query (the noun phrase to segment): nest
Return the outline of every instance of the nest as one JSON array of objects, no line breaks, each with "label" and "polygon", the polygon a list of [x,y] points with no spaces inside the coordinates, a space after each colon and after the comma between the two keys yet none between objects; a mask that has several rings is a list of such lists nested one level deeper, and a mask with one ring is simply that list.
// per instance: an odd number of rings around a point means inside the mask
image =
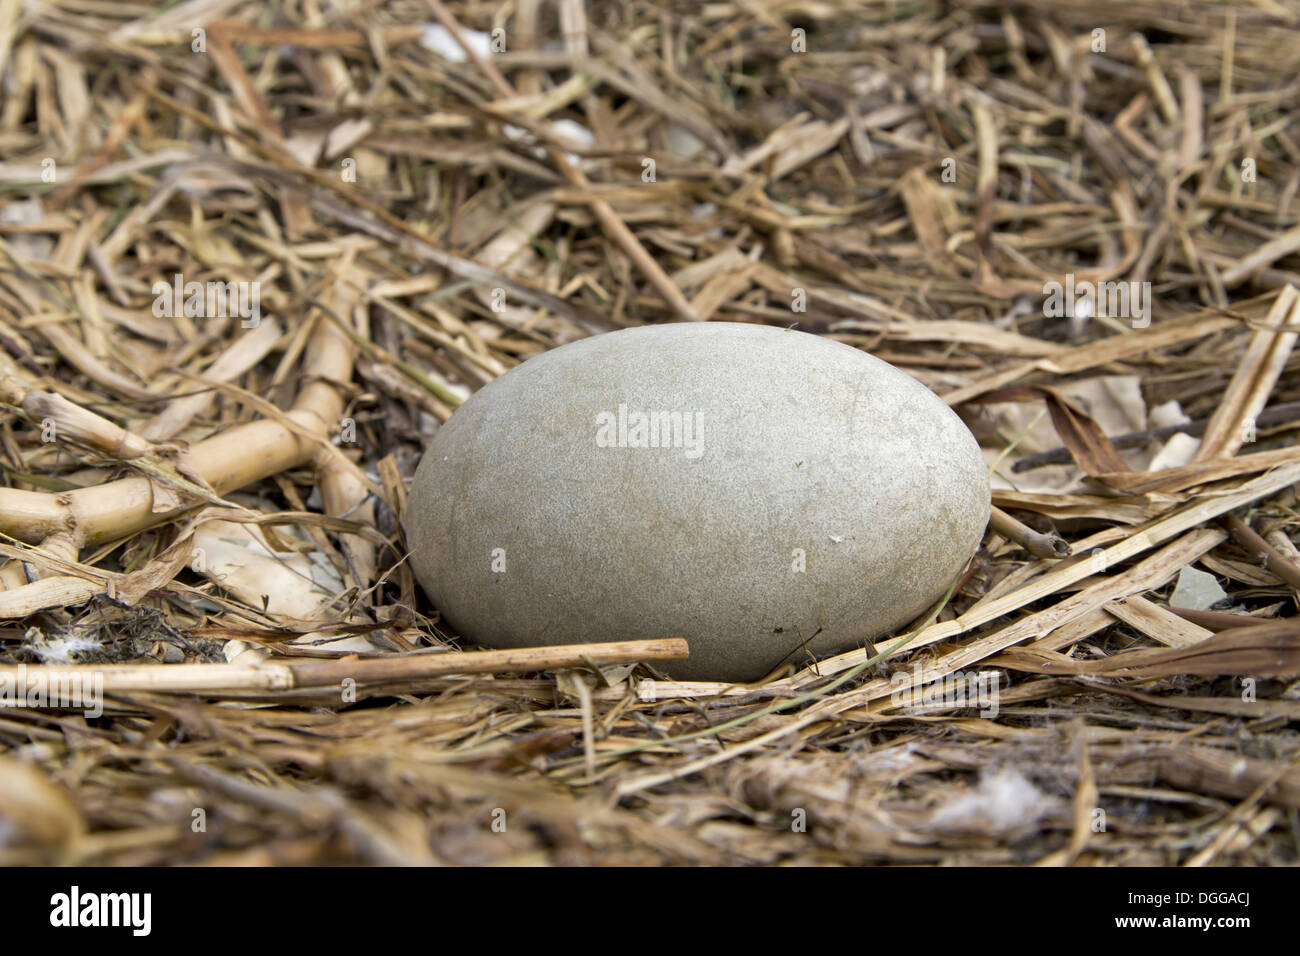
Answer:
[{"label": "nest", "polygon": [[[266,4],[199,0],[152,12],[128,3],[0,8],[0,188],[1,614],[0,685],[49,691],[0,710],[0,863],[954,863],[1150,864],[1295,862],[1300,786],[1297,506],[1300,154],[1295,137],[1300,10],[1294,3],[847,3]],[[995,475],[994,516],[981,547],[947,599],[899,634],[824,661],[796,660],[755,686],[674,682],[655,669],[692,639],[498,653],[461,645],[414,585],[401,530],[406,486],[429,436],[469,394],[532,355],[591,334],[646,323],[712,319],[794,326],[866,349],[922,380],[970,423]],[[100,679],[102,714],[69,704],[70,680]]]}]

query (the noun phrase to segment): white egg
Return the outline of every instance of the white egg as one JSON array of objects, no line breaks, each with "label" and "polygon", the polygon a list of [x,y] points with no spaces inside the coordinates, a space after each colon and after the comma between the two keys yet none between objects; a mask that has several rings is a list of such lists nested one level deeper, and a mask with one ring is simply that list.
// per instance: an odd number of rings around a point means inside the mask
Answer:
[{"label": "white egg", "polygon": [[977,547],[989,517],[990,483],[978,446],[960,419],[927,388],[901,371],[848,345],[805,333],[738,323],[682,323],[622,330],[575,342],[532,358],[478,391],[437,431],[408,496],[407,539],[416,576],[452,631],[477,644],[504,647],[675,637],[687,638],[691,658],[661,668],[680,679],[755,680],[782,663],[807,664],[816,656],[843,651],[910,622],[946,591]]}]

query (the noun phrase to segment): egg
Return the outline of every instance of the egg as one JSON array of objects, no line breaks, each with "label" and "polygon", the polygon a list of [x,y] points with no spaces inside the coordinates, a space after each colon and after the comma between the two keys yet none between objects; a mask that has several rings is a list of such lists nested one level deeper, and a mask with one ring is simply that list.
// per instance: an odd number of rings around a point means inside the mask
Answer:
[{"label": "egg", "polygon": [[441,426],[428,447],[410,488],[405,523],[414,573],[448,627],[470,642],[500,648],[671,637],[688,639],[690,659],[660,666],[672,678],[744,682],[859,645],[910,622],[946,592],[977,548],[991,512],[988,472],[976,442],[959,417],[919,381],[856,348],[818,335],[751,324],[713,322],[647,326],[598,335],[534,356],[476,392]]}]

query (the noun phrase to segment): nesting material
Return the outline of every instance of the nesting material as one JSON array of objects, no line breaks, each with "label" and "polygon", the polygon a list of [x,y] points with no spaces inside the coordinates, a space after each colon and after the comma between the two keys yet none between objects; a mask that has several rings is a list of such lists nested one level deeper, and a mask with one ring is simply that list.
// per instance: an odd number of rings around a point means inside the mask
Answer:
[{"label": "nesting material", "polygon": [[[1248,866],[1297,863],[1300,477],[1300,177],[1296,127],[1300,29],[1291,4],[1133,2],[709,4],[399,2],[308,4],[198,0],[187,3],[0,3],[0,363],[4,455],[0,461],[0,865],[701,865],[1020,864]],[[691,319],[791,326],[865,350],[921,381],[968,423],[997,474],[992,499],[1012,537],[991,528],[942,612],[926,627],[750,684],[663,680],[658,674],[684,640],[488,650],[463,640],[420,591],[407,556],[407,488],[435,430],[458,405],[524,361],[593,334]],[[103,714],[17,701],[73,675],[104,679]],[[1210,570],[1230,599],[1201,612],[1169,605],[1180,570]],[[175,307],[175,277],[259,293],[195,313]],[[988,672],[1000,674],[995,716],[962,690]],[[1011,767],[1055,803],[1039,817],[1032,792],[998,774]],[[1029,833],[993,813],[1004,793]],[[1070,556],[1027,547],[1054,535]]]}]

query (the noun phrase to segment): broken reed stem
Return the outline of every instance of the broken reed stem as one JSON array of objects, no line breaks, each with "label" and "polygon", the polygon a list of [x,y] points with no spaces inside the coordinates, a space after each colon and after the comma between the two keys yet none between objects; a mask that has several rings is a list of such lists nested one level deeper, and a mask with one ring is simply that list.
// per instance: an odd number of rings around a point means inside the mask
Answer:
[{"label": "broken reed stem", "polygon": [[[1131,432],[1112,437],[1110,442],[1117,450],[1138,447],[1149,441],[1166,439],[1180,433],[1195,437],[1203,436],[1209,419],[1200,419],[1190,422]],[[1016,460],[1011,469],[1014,474],[1053,464],[1068,464],[1074,461],[1069,450],[1063,446],[1046,451],[1027,455]],[[1254,423],[1258,429],[1291,423],[1300,424],[1300,400],[1271,406],[1261,411]]]},{"label": "broken reed stem", "polygon": [[1281,289],[1260,330],[1252,336],[1232,378],[1208,424],[1200,446],[1192,460],[1194,464],[1235,455],[1247,439],[1242,426],[1256,421],[1284,368],[1300,334],[1286,329],[1300,328],[1300,296],[1294,286],[1286,285]]},{"label": "broken reed stem", "polygon": [[1263,617],[1255,617],[1245,613],[1181,608],[1170,605],[1168,609],[1174,614],[1189,622],[1213,631],[1251,626],[1260,623],[1268,623],[1274,619]]},{"label": "broken reed stem", "polygon": [[[133,533],[169,519],[189,508],[184,503],[156,512],[155,483],[144,477],[133,477],[59,494],[0,488],[0,532],[29,543],[37,543],[57,531],[77,530],[87,544]],[[312,460],[318,445],[278,423],[262,420],[239,426],[195,444],[190,450],[189,463],[219,495]],[[285,416],[314,434],[324,435],[342,413],[343,401],[332,383],[349,381],[352,369],[352,347],[348,338],[329,322],[321,322],[314,332],[302,370],[304,384],[294,405]]]},{"label": "broken reed stem", "polygon": [[1228,514],[1220,517],[1218,521],[1242,547],[1258,559],[1261,566],[1286,582],[1290,587],[1300,590],[1300,567],[1250,527],[1247,523],[1237,516]]},{"label": "broken reed stem", "polygon": [[994,506],[991,510],[989,525],[990,529],[1023,548],[1035,557],[1056,559],[1070,557],[1071,547],[1067,541],[1055,533],[1042,533],[1028,527],[1009,514]]},{"label": "broken reed stem", "polygon": [[111,421],[79,406],[56,393],[28,388],[11,377],[5,377],[0,383],[0,401],[18,408],[35,424],[44,428],[47,421],[54,435],[91,448],[120,459],[131,459],[159,453],[159,449],[142,437],[122,428]]},{"label": "broken reed stem", "polygon": [[[146,477],[133,477],[59,494],[0,489],[0,531],[24,542],[72,542],[72,559],[82,545],[131,534],[174,518],[194,506]],[[233,428],[192,446],[187,462],[219,495],[316,459],[320,444],[277,422],[265,419]],[[350,381],[353,369],[353,345],[334,323],[321,320],[311,334],[302,366],[303,385],[293,407],[284,417],[313,435],[327,436],[330,425],[338,421],[344,406],[336,384]],[[41,609],[85,603],[100,587],[78,577],[56,576],[22,585],[15,571],[6,571],[0,579],[9,588],[0,592],[0,619],[24,617]]]},{"label": "broken reed stem", "polygon": [[689,646],[683,638],[660,639],[468,652],[425,653],[369,659],[267,663],[250,666],[234,664],[84,665],[7,665],[0,668],[0,687],[22,688],[40,680],[50,687],[85,686],[86,679],[101,680],[103,693],[151,692],[220,694],[239,691],[285,691],[316,687],[339,686],[346,679],[361,684],[408,681],[468,674],[514,673],[652,661],[682,660],[689,656]]},{"label": "broken reed stem", "polygon": [[346,335],[350,338],[355,345],[375,360],[390,364],[409,379],[426,390],[440,401],[454,409],[464,402],[461,397],[422,372],[413,364],[405,361],[381,348],[349,326],[332,310],[316,299],[306,298],[307,303],[318,309]]}]

